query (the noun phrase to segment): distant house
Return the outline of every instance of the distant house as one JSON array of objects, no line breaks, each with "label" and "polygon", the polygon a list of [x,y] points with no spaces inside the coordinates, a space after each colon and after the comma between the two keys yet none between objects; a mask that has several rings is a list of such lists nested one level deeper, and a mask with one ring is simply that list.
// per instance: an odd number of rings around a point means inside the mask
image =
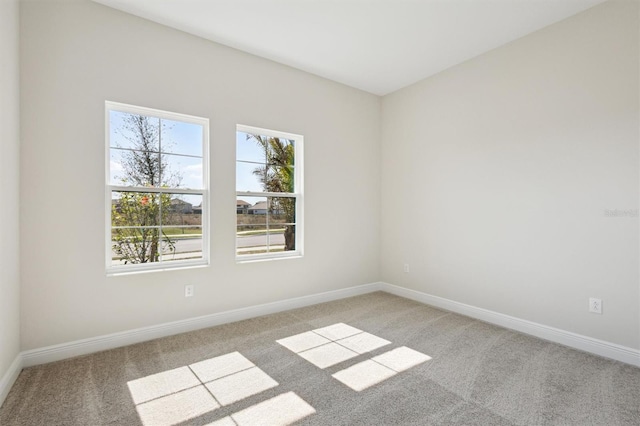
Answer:
[{"label": "distant house", "polygon": [[266,201],[261,201],[248,208],[248,214],[259,215],[265,215],[267,214],[268,206]]},{"label": "distant house", "polygon": [[[261,201],[255,204],[255,205],[248,208],[248,214],[259,215],[266,215],[268,210],[268,205],[266,201]],[[284,213],[283,209],[279,209],[271,208],[273,209],[269,212],[272,214],[282,214]]]},{"label": "distant house", "polygon": [[248,210],[251,206],[251,204],[243,200],[237,200],[237,214],[247,214],[248,212]]},{"label": "distant house", "polygon": [[202,204],[201,204],[197,206],[193,206],[193,214],[202,214]]},{"label": "distant house", "polygon": [[172,199],[170,202],[171,207],[170,208],[173,213],[192,214],[193,212],[193,206],[192,204],[179,199]]}]

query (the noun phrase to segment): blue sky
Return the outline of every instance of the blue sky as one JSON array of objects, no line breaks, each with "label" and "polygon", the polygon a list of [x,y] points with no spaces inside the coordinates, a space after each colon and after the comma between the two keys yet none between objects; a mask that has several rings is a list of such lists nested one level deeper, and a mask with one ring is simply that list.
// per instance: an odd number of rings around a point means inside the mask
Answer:
[{"label": "blue sky", "polygon": [[[164,160],[168,165],[167,169],[181,177],[179,188],[199,189],[203,188],[203,161],[202,157],[203,151],[203,130],[202,125],[162,119],[161,141]],[[124,127],[125,123],[123,119],[128,113],[116,111],[110,111],[110,163],[110,184],[119,185],[123,184],[120,179],[123,175],[122,158],[127,155],[128,151],[113,148],[113,147],[126,148],[131,148],[135,146],[127,137],[133,136]],[[202,201],[202,196],[182,195],[180,198],[195,205],[199,205]],[[150,120],[157,120],[155,117]]]},{"label": "blue sky", "polygon": [[258,178],[252,173],[256,168],[265,163],[265,154],[263,149],[252,139],[246,139],[246,133],[237,131],[236,134],[236,165],[236,191],[252,191],[259,192],[263,191],[263,187]]},{"label": "blue sky", "polygon": [[[203,187],[202,162],[202,135],[203,129],[201,125],[170,120],[162,119],[161,143],[164,159],[168,166],[168,170],[178,173],[181,177],[179,188],[199,189]],[[244,191],[263,192],[263,187],[257,176],[252,173],[255,169],[265,162],[265,154],[263,149],[254,139],[247,139],[247,133],[236,131],[236,191]],[[124,127],[126,122],[122,119],[129,113],[110,111],[110,155],[111,185],[122,185],[120,179],[123,175],[122,159],[128,151],[114,148],[135,148],[134,144],[127,138],[133,136]],[[180,198],[197,206],[202,200],[200,196],[183,195]],[[266,199],[263,197],[243,197],[242,199],[253,204]],[[154,117],[150,120],[159,120]]]}]

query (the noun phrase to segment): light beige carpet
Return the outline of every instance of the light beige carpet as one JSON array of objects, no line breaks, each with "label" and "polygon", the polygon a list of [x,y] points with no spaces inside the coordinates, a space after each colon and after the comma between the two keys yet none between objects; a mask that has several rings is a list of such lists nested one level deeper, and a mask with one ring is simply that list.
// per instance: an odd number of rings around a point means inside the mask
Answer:
[{"label": "light beige carpet", "polygon": [[0,411],[0,425],[218,425],[272,425],[281,424],[342,425],[640,425],[640,369],[578,351],[384,293],[378,292],[134,345],[23,370]]}]

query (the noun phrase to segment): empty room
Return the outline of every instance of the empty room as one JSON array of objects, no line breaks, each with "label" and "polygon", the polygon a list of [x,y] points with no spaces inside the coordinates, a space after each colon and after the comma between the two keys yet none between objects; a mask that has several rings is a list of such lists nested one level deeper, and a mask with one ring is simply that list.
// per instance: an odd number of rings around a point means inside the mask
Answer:
[{"label": "empty room", "polygon": [[640,425],[640,2],[629,0],[0,0],[0,421],[0,425],[248,426],[303,425]]}]

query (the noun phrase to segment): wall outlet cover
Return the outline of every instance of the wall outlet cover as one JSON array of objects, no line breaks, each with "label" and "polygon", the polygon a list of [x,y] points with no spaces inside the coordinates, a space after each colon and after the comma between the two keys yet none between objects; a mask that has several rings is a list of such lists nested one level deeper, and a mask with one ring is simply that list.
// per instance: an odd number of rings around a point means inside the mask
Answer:
[{"label": "wall outlet cover", "polygon": [[589,312],[598,314],[602,314],[602,300],[597,298],[589,298]]}]

